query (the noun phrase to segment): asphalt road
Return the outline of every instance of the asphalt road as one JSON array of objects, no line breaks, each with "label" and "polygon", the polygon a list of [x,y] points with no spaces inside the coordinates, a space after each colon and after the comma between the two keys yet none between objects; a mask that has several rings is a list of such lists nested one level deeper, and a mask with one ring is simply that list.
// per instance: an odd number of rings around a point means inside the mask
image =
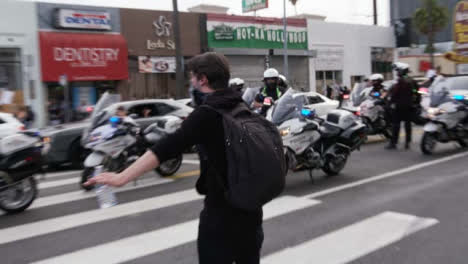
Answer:
[{"label": "asphalt road", "polygon": [[[466,263],[466,242],[468,238],[468,211],[464,203],[468,198],[468,172],[465,168],[468,161],[468,153],[453,144],[447,144],[439,147],[436,154],[430,157],[422,155],[416,142],[411,150],[384,151],[384,142],[367,143],[360,151],[352,154],[342,175],[330,178],[315,170],[312,182],[307,172],[292,173],[288,176],[286,189],[282,196],[266,206],[264,219],[265,239],[262,252],[262,263],[452,263]],[[93,193],[81,192],[78,187],[79,171],[66,171],[50,173],[43,179],[39,176],[40,196],[27,211],[16,215],[0,215],[0,245],[1,263],[184,263],[188,264],[197,263],[196,247],[197,219],[202,206],[202,197],[198,196],[193,189],[198,174],[197,155],[186,155],[184,165],[175,177],[163,179],[151,172],[135,184],[131,183],[116,193],[120,205],[107,209],[99,210]]]}]

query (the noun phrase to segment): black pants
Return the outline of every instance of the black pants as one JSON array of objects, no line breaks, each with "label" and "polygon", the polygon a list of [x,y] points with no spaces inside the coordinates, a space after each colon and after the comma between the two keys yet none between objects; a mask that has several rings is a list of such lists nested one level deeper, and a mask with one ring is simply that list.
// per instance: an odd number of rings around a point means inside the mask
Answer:
[{"label": "black pants", "polygon": [[260,252],[264,237],[262,226],[257,224],[249,225],[248,219],[241,219],[238,223],[236,217],[232,220],[230,213],[226,213],[221,210],[204,209],[201,213],[200,218],[199,231],[197,243],[198,248],[199,264],[260,264]]},{"label": "black pants", "polygon": [[412,118],[411,118],[413,113],[411,109],[398,109],[398,108],[393,111],[392,116],[392,120],[393,132],[391,142],[391,144],[396,145],[398,144],[401,122],[405,122],[406,142],[408,144],[411,142],[412,138],[412,126],[411,122]]}]

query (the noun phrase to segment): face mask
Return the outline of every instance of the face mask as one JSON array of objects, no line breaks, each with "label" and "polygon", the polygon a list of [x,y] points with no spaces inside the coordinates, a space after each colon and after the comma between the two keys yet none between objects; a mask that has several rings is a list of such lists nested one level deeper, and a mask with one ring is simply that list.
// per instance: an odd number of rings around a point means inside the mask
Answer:
[{"label": "face mask", "polygon": [[203,104],[205,101],[208,94],[202,92],[198,89],[192,86],[191,86],[189,90],[190,94],[191,94],[192,102],[195,106],[199,106]]}]

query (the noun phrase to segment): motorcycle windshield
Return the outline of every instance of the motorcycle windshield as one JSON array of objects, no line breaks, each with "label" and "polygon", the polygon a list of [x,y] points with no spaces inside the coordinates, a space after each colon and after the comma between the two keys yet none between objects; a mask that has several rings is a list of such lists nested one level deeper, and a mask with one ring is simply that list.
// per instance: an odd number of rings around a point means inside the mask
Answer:
[{"label": "motorcycle windshield", "polygon": [[291,119],[299,117],[303,106],[305,103],[306,98],[304,94],[297,91],[291,88],[290,88],[277,102],[274,106],[272,113],[271,120],[274,124],[279,125],[284,122]]},{"label": "motorcycle windshield", "polygon": [[[102,122],[104,118],[110,118],[109,113],[106,113],[104,110],[111,105],[117,103],[121,101],[121,98],[119,94],[111,94],[107,92],[105,92],[101,97],[96,106],[91,116],[91,123],[92,123],[91,127],[93,128],[97,125]],[[110,113],[113,114],[115,113]]]},{"label": "motorcycle windshield", "polygon": [[435,85],[431,86],[430,93],[430,107],[436,107],[446,102],[451,101],[449,90],[449,87],[450,83],[448,79],[443,79],[438,81]]}]

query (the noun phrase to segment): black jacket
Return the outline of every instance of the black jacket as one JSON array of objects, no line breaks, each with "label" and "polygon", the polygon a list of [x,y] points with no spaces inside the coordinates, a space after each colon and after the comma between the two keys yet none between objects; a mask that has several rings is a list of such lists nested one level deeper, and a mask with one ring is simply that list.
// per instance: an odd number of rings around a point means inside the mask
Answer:
[{"label": "black jacket", "polygon": [[[235,214],[238,210],[230,206],[226,200],[224,194],[224,188],[228,188],[226,183],[227,165],[224,141],[224,130],[222,120],[222,116],[218,113],[211,109],[202,106],[195,109],[183,123],[181,128],[174,133],[161,140],[154,145],[151,150],[156,154],[161,162],[171,159],[191,146],[198,145],[200,160],[201,175],[196,184],[197,190],[200,194],[206,195],[205,202],[205,207],[212,208],[221,208]],[[214,108],[231,109],[243,101],[239,94],[230,89],[218,91],[208,96],[204,103]],[[262,214],[261,210],[251,214],[254,219],[255,224],[261,224]],[[246,212],[238,212],[243,215]]]}]

